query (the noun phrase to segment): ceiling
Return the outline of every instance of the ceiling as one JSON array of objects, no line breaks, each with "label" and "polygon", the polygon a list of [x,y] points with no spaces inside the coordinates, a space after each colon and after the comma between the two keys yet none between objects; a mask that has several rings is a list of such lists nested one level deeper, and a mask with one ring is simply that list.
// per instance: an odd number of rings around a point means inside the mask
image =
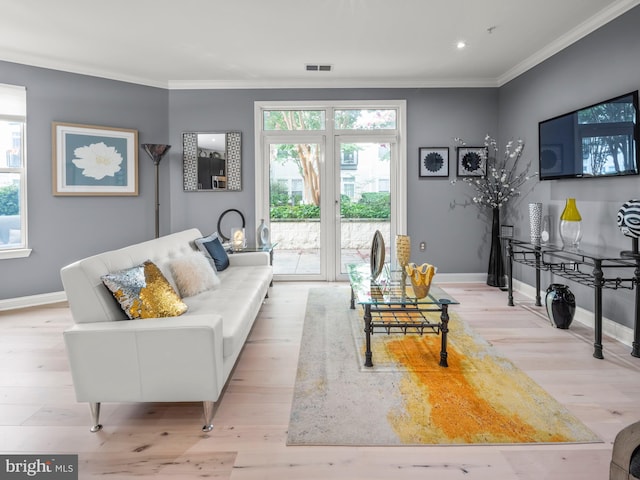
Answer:
[{"label": "ceiling", "polygon": [[[0,60],[172,89],[211,88],[407,87],[464,86],[500,86],[640,3],[640,0],[247,0],[110,0],[101,2],[84,0],[0,0]],[[306,64],[331,65],[332,71],[306,71]],[[455,47],[460,40],[468,44],[463,50]]]}]

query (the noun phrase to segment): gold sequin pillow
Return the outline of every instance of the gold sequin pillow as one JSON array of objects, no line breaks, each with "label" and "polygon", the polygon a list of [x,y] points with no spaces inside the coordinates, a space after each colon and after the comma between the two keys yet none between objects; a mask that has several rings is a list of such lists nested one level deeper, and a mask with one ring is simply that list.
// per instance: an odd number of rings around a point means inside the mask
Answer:
[{"label": "gold sequin pillow", "polygon": [[130,319],[137,319],[178,316],[186,312],[188,308],[181,299],[156,265],[148,260],[142,264],[135,267],[104,275],[101,278],[106,287],[110,290],[124,311]]}]

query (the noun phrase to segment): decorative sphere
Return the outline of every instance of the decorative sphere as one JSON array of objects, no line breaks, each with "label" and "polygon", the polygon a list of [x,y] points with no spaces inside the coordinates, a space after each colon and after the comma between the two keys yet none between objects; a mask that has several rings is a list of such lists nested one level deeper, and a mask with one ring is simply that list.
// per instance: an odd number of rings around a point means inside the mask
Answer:
[{"label": "decorative sphere", "polygon": [[622,233],[626,236],[633,238],[640,238],[640,200],[636,199],[632,199],[624,203],[617,213],[617,223]]}]

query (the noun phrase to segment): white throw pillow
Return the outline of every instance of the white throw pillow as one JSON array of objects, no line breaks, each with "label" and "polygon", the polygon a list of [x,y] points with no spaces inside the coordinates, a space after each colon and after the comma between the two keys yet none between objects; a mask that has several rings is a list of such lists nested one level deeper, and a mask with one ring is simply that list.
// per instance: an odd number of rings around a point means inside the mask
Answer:
[{"label": "white throw pillow", "polygon": [[220,280],[217,276],[215,271],[205,256],[200,252],[193,252],[172,260],[169,263],[173,278],[182,297],[189,297],[210,289],[214,288],[220,284]]}]

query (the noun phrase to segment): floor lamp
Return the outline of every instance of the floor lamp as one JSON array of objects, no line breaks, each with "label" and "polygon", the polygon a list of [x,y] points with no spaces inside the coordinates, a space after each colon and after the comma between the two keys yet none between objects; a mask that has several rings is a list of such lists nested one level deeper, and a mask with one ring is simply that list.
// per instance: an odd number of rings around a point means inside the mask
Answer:
[{"label": "floor lamp", "polygon": [[155,168],[155,237],[159,238],[159,163],[163,157],[171,147],[170,145],[158,144],[142,144],[141,146],[153,161]]}]

